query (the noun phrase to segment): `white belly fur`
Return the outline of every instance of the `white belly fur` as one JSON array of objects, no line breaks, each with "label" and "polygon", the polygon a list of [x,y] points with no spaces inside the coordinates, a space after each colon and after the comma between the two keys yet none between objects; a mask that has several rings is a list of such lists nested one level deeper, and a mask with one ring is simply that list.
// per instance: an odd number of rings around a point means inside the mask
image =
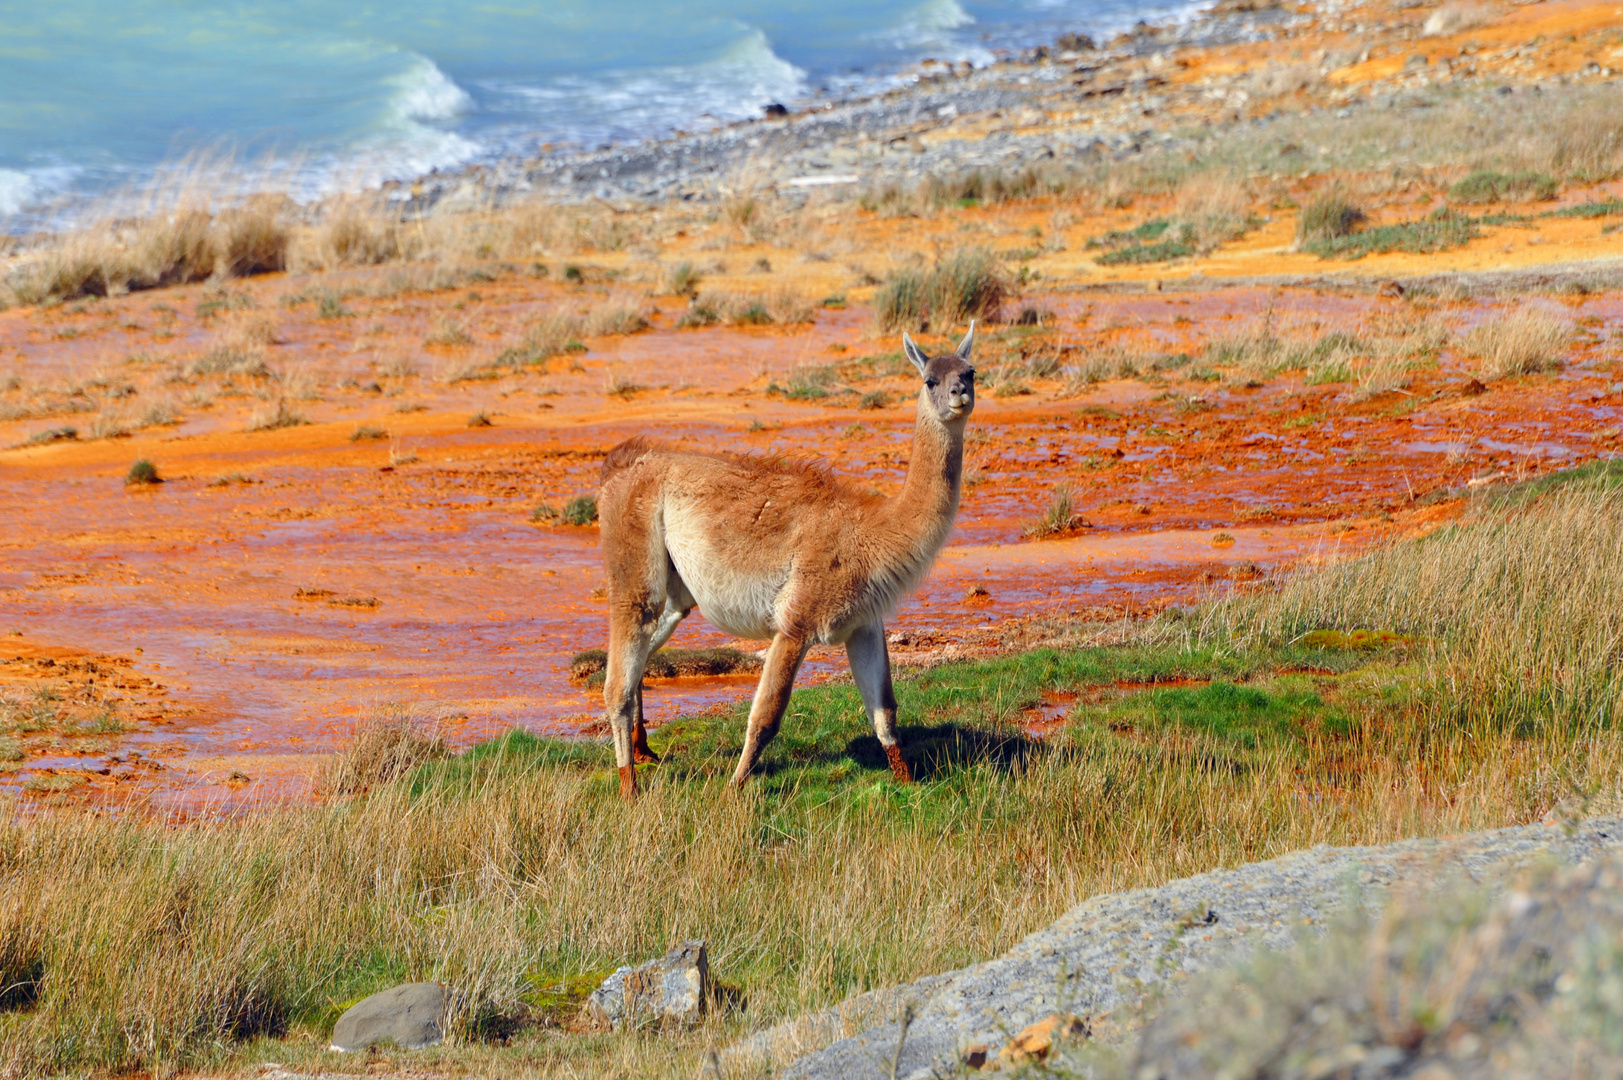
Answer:
[{"label": "white belly fur", "polygon": [[666,511],[665,545],[673,564],[706,620],[726,632],[749,640],[769,640],[777,633],[779,609],[792,566],[787,554],[780,567],[760,567],[742,571],[724,565],[725,560],[718,558],[701,530],[686,527],[668,504]]}]

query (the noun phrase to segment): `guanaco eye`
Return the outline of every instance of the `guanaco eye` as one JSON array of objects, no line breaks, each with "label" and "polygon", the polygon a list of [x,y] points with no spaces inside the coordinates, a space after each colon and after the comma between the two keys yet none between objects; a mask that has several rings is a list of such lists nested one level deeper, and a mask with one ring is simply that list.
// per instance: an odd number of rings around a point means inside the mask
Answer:
[{"label": "guanaco eye", "polygon": [[935,388],[938,384],[938,380],[931,378],[926,380],[926,386],[931,389]]}]

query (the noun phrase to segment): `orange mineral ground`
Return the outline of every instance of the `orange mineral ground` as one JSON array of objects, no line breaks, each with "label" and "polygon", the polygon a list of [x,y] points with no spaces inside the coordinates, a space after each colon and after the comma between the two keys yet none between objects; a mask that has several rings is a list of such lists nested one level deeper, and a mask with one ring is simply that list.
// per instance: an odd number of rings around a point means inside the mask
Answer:
[{"label": "orange mineral ground", "polygon": [[[292,404],[309,422],[249,432],[258,402],[248,380],[171,424],[95,441],[65,438],[0,452],[0,684],[19,702],[50,693],[80,719],[22,735],[8,782],[104,799],[139,790],[188,806],[306,791],[312,756],[334,749],[368,707],[399,702],[443,717],[450,739],[464,745],[511,726],[579,734],[601,705],[567,674],[571,654],[604,642],[606,618],[595,528],[536,523],[532,509],[593,492],[602,454],[634,433],[697,446],[820,457],[842,476],[893,493],[907,466],[914,378],[862,358],[891,352],[862,307],[823,311],[801,329],[674,329],[667,314],[642,333],[598,340],[573,363],[500,379],[447,382],[380,357],[427,325],[411,301],[354,299],[342,320],[297,307],[280,315],[271,348],[282,371],[319,370],[319,400]],[[1189,367],[1066,389],[1065,374],[982,395],[972,422],[964,503],[950,548],[890,625],[901,664],[988,652],[1032,621],[1141,613],[1450,519],[1469,483],[1527,476],[1616,452],[1622,399],[1615,362],[1623,305],[1615,295],[1542,302],[1586,326],[1585,338],[1561,372],[1483,385],[1451,348],[1399,389],[1369,394],[1346,382],[1306,385],[1300,373],[1248,381]],[[1480,302],[1441,303],[1418,315],[1404,300],[1287,288],[1231,287],[1204,291],[1049,297],[1052,324],[1029,337],[995,326],[982,338],[982,374],[1024,343],[1059,348],[1096,328],[1174,356],[1259,325],[1313,327],[1423,318],[1456,334],[1492,311]],[[24,310],[0,314],[0,348],[25,380],[64,370],[140,399],[160,375],[138,352],[155,301],[135,296],[97,303],[93,314]],[[748,696],[747,676],[656,683],[647,696],[651,720]],[[560,289],[517,277],[480,286],[479,319],[496,331]],[[171,342],[203,344],[218,318],[193,318],[199,289],[167,291]],[[1023,535],[1061,485],[1075,492],[1072,527],[1041,541]],[[813,362],[829,381],[828,396],[794,401],[778,388]],[[271,277],[241,287],[255,311],[271,310],[285,284]],[[675,645],[723,644],[726,639],[696,616],[680,629]],[[125,471],[141,457],[156,464],[162,484],[126,485]],[[841,670],[843,655],[815,650],[809,678]],[[0,427],[0,439],[16,445],[40,425]],[[117,720],[96,730],[97,709]]]},{"label": "orange mineral ground", "polygon": [[[874,331],[873,286],[894,268],[962,244],[1017,243],[1023,291],[979,337],[980,398],[970,426],[963,506],[949,548],[889,626],[899,664],[927,663],[1030,643],[1055,622],[1141,616],[1454,520],[1478,491],[1617,453],[1623,431],[1620,181],[1576,181],[1538,205],[1472,206],[1484,218],[1476,236],[1444,252],[1328,261],[1293,245],[1298,209],[1329,181],[1305,172],[1259,179],[1244,235],[1172,263],[1106,266],[1093,239],[1168,214],[1171,195],[950,205],[911,216],[817,203],[768,238],[722,212],[609,208],[628,240],[543,268],[519,260],[452,269],[386,266],[198,284],[0,312],[0,697],[13,733],[0,738],[0,783],[34,799],[116,804],[133,797],[188,811],[306,794],[313,761],[341,745],[367,710],[396,702],[437,718],[460,746],[509,728],[592,735],[602,702],[568,675],[572,654],[603,644],[607,619],[596,532],[536,512],[594,492],[604,453],[633,434],[701,447],[817,458],[851,481],[893,494],[906,473],[916,380],[899,357],[899,336]],[[1421,34],[1422,12],[1368,5],[1302,25],[1274,42],[1178,51],[1161,80],[1175,87],[1355,49],[1329,77],[1243,110],[1209,94],[1176,122],[1248,124],[1262,109],[1317,108],[1430,80],[1609,80],[1623,44],[1623,8],[1570,1],[1511,8],[1457,33]],[[1553,371],[1496,379],[1473,351],[1471,331],[1514,310],[1547,318],[1568,335]],[[800,297],[801,311],[770,326],[679,326],[688,304],[661,275],[689,259],[708,288]],[[1464,167],[1364,183],[1372,222],[1406,221],[1428,213]],[[1405,289],[1396,280],[1422,275],[1537,271],[1551,266],[1613,274],[1611,286]],[[750,677],[653,682],[645,698],[652,723],[748,697]],[[537,362],[507,360],[546,315],[584,319],[583,340]],[[677,647],[728,643],[697,616],[678,631]],[[840,677],[843,654],[816,649],[803,679]],[[976,118],[961,118],[919,138],[977,138]],[[1072,503],[1047,536],[1031,534],[1063,489]],[[125,483],[136,461],[151,461],[162,483]]]}]

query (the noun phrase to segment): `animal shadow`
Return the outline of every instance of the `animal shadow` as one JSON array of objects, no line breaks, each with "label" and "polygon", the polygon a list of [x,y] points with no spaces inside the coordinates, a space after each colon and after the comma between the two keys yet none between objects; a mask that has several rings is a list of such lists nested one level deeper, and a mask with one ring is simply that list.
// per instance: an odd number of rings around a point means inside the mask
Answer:
[{"label": "animal shadow", "polygon": [[[1020,731],[995,732],[947,723],[928,726],[902,726],[898,733],[903,752],[916,780],[930,780],[979,765],[988,765],[1002,772],[1022,771],[1040,749],[1040,745]],[[889,771],[888,760],[876,736],[870,734],[853,739],[847,745],[845,755],[866,769]]]}]

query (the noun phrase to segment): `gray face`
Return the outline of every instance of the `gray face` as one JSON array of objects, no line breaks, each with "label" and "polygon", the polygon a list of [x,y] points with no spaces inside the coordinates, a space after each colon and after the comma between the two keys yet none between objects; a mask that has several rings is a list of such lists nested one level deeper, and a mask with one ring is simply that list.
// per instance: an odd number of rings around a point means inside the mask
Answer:
[{"label": "gray face", "polygon": [[955,352],[931,358],[926,356],[907,334],[903,335],[904,351],[923,377],[926,394],[939,419],[944,423],[964,420],[972,412],[974,404],[974,369],[969,362],[975,329],[972,323],[970,329]]}]

